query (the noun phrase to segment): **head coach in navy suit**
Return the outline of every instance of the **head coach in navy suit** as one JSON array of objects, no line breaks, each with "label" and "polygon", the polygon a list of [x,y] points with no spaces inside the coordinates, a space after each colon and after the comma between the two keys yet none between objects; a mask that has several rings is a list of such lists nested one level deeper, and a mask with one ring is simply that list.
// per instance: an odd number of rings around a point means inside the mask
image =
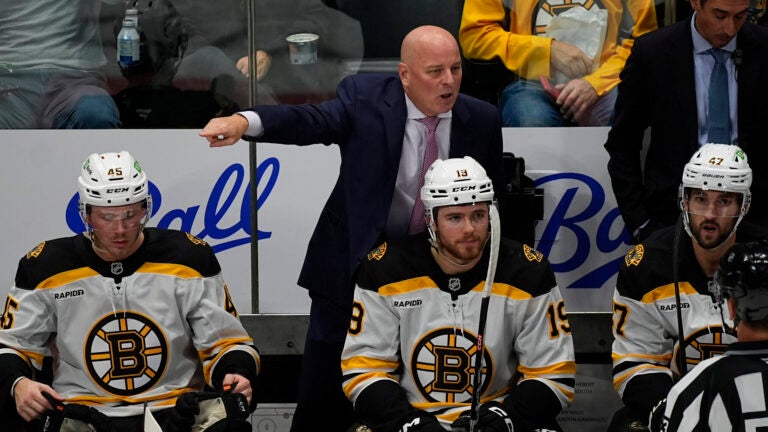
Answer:
[{"label": "head coach in navy suit", "polygon": [[317,430],[342,431],[352,423],[352,410],[341,389],[340,357],[350,320],[355,273],[367,253],[381,241],[409,235],[411,214],[417,203],[428,131],[421,119],[439,117],[435,133],[438,159],[471,156],[483,165],[498,190],[503,190],[502,138],[499,114],[494,106],[459,93],[462,75],[460,51],[457,42],[447,30],[433,26],[422,26],[411,31],[403,40],[398,75],[355,75],[343,79],[337,89],[337,98],[320,104],[259,106],[232,116],[212,119],[200,133],[213,147],[233,144],[241,138],[266,142],[305,145],[318,143],[339,145],[341,157],[339,178],[321,213],[310,241],[298,283],[309,291],[312,303],[299,387],[298,403],[291,431]]}]

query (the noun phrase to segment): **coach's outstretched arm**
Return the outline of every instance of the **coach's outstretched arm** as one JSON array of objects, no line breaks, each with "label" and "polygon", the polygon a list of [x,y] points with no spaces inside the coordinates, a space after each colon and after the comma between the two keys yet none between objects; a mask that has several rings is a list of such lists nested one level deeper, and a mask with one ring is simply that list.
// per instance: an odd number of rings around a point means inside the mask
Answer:
[{"label": "coach's outstretched arm", "polygon": [[247,119],[243,116],[239,114],[234,114],[227,117],[212,118],[199,134],[203,138],[207,139],[211,147],[218,147],[231,145],[237,142],[245,134],[249,124]]}]

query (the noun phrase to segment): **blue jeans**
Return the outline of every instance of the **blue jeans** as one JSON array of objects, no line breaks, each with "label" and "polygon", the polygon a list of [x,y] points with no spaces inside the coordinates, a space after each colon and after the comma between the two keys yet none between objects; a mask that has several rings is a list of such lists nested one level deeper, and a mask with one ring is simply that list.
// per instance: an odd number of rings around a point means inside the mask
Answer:
[{"label": "blue jeans", "polygon": [[[554,99],[550,96],[539,82],[530,80],[519,79],[508,85],[502,92],[499,103],[502,119],[502,125],[506,127],[545,127],[576,126],[578,125],[564,119]],[[613,110],[616,98],[617,89],[615,86],[611,91],[600,97],[587,113],[587,117],[580,126],[609,126],[613,115]]]},{"label": "blue jeans", "polygon": [[24,69],[11,71],[0,70],[0,129],[24,129],[28,128],[57,129],[88,129],[119,128],[121,124],[117,107],[112,98],[104,88],[104,83],[100,74],[88,71],[55,69]]}]

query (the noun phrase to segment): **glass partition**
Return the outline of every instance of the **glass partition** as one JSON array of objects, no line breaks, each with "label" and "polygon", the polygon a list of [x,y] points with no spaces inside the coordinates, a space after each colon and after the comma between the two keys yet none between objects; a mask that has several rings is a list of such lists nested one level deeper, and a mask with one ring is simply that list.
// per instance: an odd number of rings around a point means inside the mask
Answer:
[{"label": "glass partition", "polygon": [[[401,40],[410,29],[425,24],[441,25],[461,40],[466,62],[462,91],[498,104],[501,88],[518,76],[494,56],[473,47],[466,14],[474,0],[439,0],[214,0],[76,0],[65,2],[53,0],[0,1],[4,11],[0,20],[0,128],[200,128],[213,116],[228,115],[255,103],[316,103],[333,97],[338,80],[353,73],[396,72]],[[661,27],[690,17],[691,9],[685,0],[652,0],[623,2],[590,2],[583,5],[609,9],[608,30],[616,20],[618,40],[610,42],[618,46],[640,16],[610,9],[641,4]],[[578,3],[541,3],[539,9],[551,11],[550,18],[534,13],[527,32],[535,35],[547,30],[547,20]],[[511,0],[499,0],[497,19],[502,27],[510,25]],[[754,0],[752,18],[763,21],[764,0]]]}]

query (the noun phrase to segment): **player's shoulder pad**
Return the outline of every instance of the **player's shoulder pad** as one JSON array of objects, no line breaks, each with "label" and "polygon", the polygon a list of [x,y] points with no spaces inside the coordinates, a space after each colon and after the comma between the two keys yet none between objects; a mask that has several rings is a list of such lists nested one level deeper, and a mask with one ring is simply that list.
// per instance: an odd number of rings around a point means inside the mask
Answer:
[{"label": "player's shoulder pad", "polygon": [[426,268],[431,268],[427,263],[432,261],[429,247],[424,239],[409,239],[401,241],[382,243],[369,252],[360,267],[357,277],[357,285],[364,289],[376,291],[379,287],[404,280],[422,276]]},{"label": "player's shoulder pad", "polygon": [[82,267],[87,265],[84,255],[76,252],[81,249],[83,240],[82,236],[73,236],[45,241],[40,243],[27,252],[19,261],[15,282],[17,288],[26,289],[33,289],[41,282],[57,274]]},{"label": "player's shoulder pad", "polygon": [[667,242],[666,236],[660,239],[652,238],[633,246],[628,250],[621,261],[620,265],[621,271],[628,271],[632,272],[637,271],[644,272],[651,268],[668,268],[672,252],[672,238]]},{"label": "player's shoulder pad", "polygon": [[169,229],[147,228],[147,233],[152,239],[149,246],[147,261],[184,265],[196,270],[206,277],[216,275],[222,271],[213,249],[207,242],[187,232]]},{"label": "player's shoulder pad", "polygon": [[388,244],[387,242],[383,242],[375,248],[368,253],[366,257],[367,261],[381,261],[384,257],[387,251]]},{"label": "player's shoulder pad", "polygon": [[502,238],[500,246],[495,282],[508,284],[526,292],[534,297],[548,293],[557,285],[554,273],[549,262],[543,253],[526,244],[513,240]]},{"label": "player's shoulder pad", "polygon": [[629,249],[620,262],[618,276],[616,282],[616,288],[621,296],[639,300],[647,293],[662,285],[672,282],[672,245],[673,239],[665,235],[661,237],[655,235]]},{"label": "player's shoulder pad", "polygon": [[645,245],[641,243],[636,245],[626,253],[624,257],[623,264],[626,267],[639,266],[643,260],[645,256]]}]

